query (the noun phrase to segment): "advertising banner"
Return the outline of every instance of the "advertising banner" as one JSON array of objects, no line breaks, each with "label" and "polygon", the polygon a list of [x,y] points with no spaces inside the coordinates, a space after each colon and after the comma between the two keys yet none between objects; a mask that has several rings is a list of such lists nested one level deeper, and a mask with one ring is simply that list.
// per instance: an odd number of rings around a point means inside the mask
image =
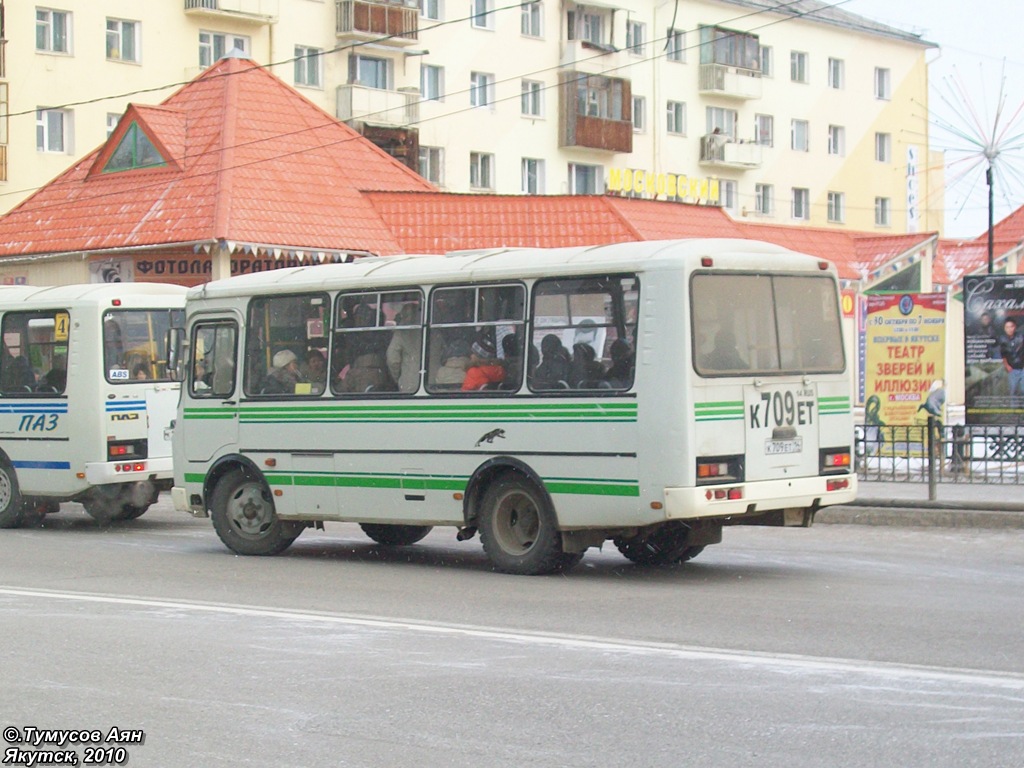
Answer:
[{"label": "advertising banner", "polygon": [[1015,425],[1024,423],[1024,276],[985,275],[965,277],[964,282],[965,324],[965,420],[967,424],[984,425]]},{"label": "advertising banner", "polygon": [[946,294],[898,294],[867,296],[865,418],[867,425],[886,426],[925,426],[929,415],[945,421],[945,332]]}]

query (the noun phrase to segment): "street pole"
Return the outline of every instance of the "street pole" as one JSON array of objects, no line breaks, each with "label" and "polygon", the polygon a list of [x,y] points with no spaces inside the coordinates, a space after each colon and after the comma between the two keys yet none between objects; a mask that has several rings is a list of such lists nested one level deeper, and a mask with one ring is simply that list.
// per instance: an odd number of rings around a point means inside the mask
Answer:
[{"label": "street pole", "polygon": [[993,274],[994,270],[994,206],[993,183],[993,174],[991,160],[986,171],[986,179],[988,187],[988,219],[987,240],[988,274]]}]

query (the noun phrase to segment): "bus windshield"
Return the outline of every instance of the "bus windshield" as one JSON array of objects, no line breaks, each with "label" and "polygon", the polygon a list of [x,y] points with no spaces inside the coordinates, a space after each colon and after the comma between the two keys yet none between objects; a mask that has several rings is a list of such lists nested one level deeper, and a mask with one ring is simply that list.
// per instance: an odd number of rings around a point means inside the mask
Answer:
[{"label": "bus windshield", "polygon": [[846,369],[835,283],[828,276],[703,273],[694,276],[691,283],[691,303],[695,370],[702,376],[718,376],[766,374],[840,373]]},{"label": "bus windshield", "polygon": [[183,310],[156,309],[152,310],[119,310],[106,312],[103,317],[104,370],[107,381],[114,383],[125,383],[135,380],[150,380],[169,381],[166,342],[169,328],[183,325]]}]

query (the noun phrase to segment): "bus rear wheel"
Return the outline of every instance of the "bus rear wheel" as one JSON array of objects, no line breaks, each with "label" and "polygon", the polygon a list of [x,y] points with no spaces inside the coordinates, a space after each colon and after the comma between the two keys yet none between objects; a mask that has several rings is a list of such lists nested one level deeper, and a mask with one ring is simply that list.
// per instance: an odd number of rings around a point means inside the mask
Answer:
[{"label": "bus rear wheel", "polygon": [[20,493],[15,473],[12,467],[5,461],[0,461],[0,528],[17,528],[22,524],[24,516],[24,500]]},{"label": "bus rear wheel", "polygon": [[432,526],[397,525],[385,524],[372,524],[366,523],[359,526],[367,536],[378,544],[389,546],[405,546],[417,543],[430,533]]},{"label": "bus rear wheel", "polygon": [[565,553],[562,548],[561,535],[557,528],[555,516],[545,496],[534,484],[513,473],[502,477],[490,486],[484,496],[479,517],[479,529],[484,550],[494,566],[500,571],[520,575],[539,575],[565,571],[577,564],[582,558],[582,553]]},{"label": "bus rear wheel", "polygon": [[272,497],[266,484],[237,468],[228,473],[217,482],[211,498],[211,517],[214,528],[222,542],[233,552],[243,555],[275,555],[287,549],[303,530],[294,524],[282,522],[276,513]]},{"label": "bus rear wheel", "polygon": [[695,557],[704,550],[704,546],[687,546],[691,530],[684,524],[670,523],[660,527],[648,535],[627,539],[615,538],[614,544],[622,555],[639,566],[660,566],[687,561]]}]

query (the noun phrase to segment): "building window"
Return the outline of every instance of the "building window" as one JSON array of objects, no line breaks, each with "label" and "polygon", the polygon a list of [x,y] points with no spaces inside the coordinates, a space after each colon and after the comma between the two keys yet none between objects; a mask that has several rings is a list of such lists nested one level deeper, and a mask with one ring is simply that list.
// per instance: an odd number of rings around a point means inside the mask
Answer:
[{"label": "building window", "polygon": [[796,151],[809,152],[809,125],[808,121],[802,120],[793,120],[791,124],[791,148]]},{"label": "building window", "polygon": [[667,101],[667,122],[666,126],[667,132],[671,134],[682,135],[686,135],[686,106],[684,102],[671,101]]},{"label": "building window", "polygon": [[724,179],[719,181],[720,199],[719,197],[721,207],[735,211],[737,206],[737,182],[734,180],[726,180]]},{"label": "building window", "polygon": [[766,216],[771,215],[773,211],[773,186],[769,184],[759,184],[755,184],[755,209],[757,213]]},{"label": "building window", "polygon": [[569,193],[574,195],[599,194],[603,193],[603,167],[599,166],[574,163],[569,163]]},{"label": "building window", "polygon": [[358,55],[351,58],[353,68],[352,77],[352,82],[368,88],[384,90],[389,90],[392,81],[391,74],[392,61],[388,59]]},{"label": "building window", "polygon": [[471,25],[476,28],[483,29],[494,29],[494,19],[493,14],[494,8],[494,4],[493,0],[473,0],[472,7]]},{"label": "building window", "polygon": [[887,227],[891,225],[891,202],[890,198],[882,197],[875,197],[875,222],[876,226],[885,226]]},{"label": "building window", "polygon": [[493,154],[476,152],[470,152],[470,187],[477,189],[494,189],[495,183],[494,173],[495,159]]},{"label": "building window", "polygon": [[136,63],[140,60],[138,43],[140,22],[107,18],[106,23],[106,39],[107,59]]},{"label": "building window", "polygon": [[599,46],[603,44],[604,38],[603,34],[604,24],[604,20],[603,16],[597,13],[592,13],[584,12],[582,15],[582,39]]},{"label": "building window", "polygon": [[594,75],[579,77],[577,81],[577,114],[585,116],[611,120],[623,120],[623,85],[626,81]]},{"label": "building window", "polygon": [[792,210],[791,214],[793,219],[804,220],[809,219],[809,190],[805,188],[792,188]]},{"label": "building window", "polygon": [[526,194],[532,194],[537,195],[545,193],[545,182],[544,175],[545,163],[543,159],[527,158],[522,158],[522,192]]},{"label": "building window", "polygon": [[770,46],[760,46],[760,56],[761,72],[764,77],[773,77],[773,48]]},{"label": "building window", "polygon": [[685,31],[669,28],[666,34],[666,60],[685,63],[686,59],[686,54]]},{"label": "building window", "polygon": [[891,96],[890,70],[887,68],[875,68],[874,73],[874,94],[877,99],[889,100]]},{"label": "building window", "polygon": [[630,53],[636,56],[643,56],[645,53],[646,41],[646,26],[644,23],[635,21],[628,21],[626,28],[626,46]]},{"label": "building window", "polygon": [[294,72],[295,84],[318,88],[322,87],[321,71],[322,49],[295,45],[294,50]]},{"label": "building window", "polygon": [[754,139],[755,143],[769,147],[773,146],[773,115],[757,114],[755,118]]},{"label": "building window", "polygon": [[538,117],[543,116],[543,98],[544,84],[539,81],[527,80],[523,79],[521,89],[521,112],[523,116]]},{"label": "building window", "polygon": [[845,155],[845,128],[841,126],[830,125],[828,131],[828,154],[837,156],[841,156]]},{"label": "building window", "polygon": [[471,106],[479,108],[493,105],[494,99],[494,75],[489,73],[471,72],[470,98]]},{"label": "building window", "polygon": [[641,133],[646,130],[646,101],[645,97],[639,96],[632,96],[632,112],[633,128],[635,132]]},{"label": "building window", "polygon": [[36,139],[37,151],[51,153],[68,153],[72,151],[69,138],[71,115],[69,111],[57,109],[41,109],[36,111]]},{"label": "building window", "polygon": [[830,192],[828,194],[828,221],[831,223],[843,223],[845,219],[845,194],[840,192]]},{"label": "building window", "polygon": [[832,58],[828,58],[828,86],[833,89],[843,89],[845,77],[845,65],[843,60]]},{"label": "building window", "polygon": [[6,146],[8,143],[9,100],[8,89],[8,83],[0,81],[0,146]]},{"label": "building window", "polygon": [[245,55],[249,55],[250,47],[249,37],[205,31],[199,31],[199,66],[204,69],[209,67],[231,50],[237,49]]},{"label": "building window", "polygon": [[443,160],[444,150],[440,147],[421,146],[419,148],[419,172],[422,177],[434,184],[438,186],[443,186]]},{"label": "building window", "polygon": [[736,129],[738,117],[738,112],[735,110],[716,107],[706,107],[706,131],[709,135],[715,133],[717,128],[718,133],[723,135],[734,140],[737,136]]},{"label": "building window", "polygon": [[521,34],[525,36],[538,38],[542,37],[543,31],[542,25],[543,11],[542,3],[538,1],[523,3],[521,7]]},{"label": "building window", "polygon": [[420,0],[420,11],[423,18],[434,20],[440,20],[442,17],[442,0]]},{"label": "building window", "polygon": [[110,136],[116,128],[120,120],[121,115],[116,113],[107,113],[106,118],[106,135],[109,139]]},{"label": "building window", "polygon": [[50,9],[36,8],[36,50],[51,53],[70,53],[71,27],[71,13]]},{"label": "building window", "polygon": [[875,157],[877,162],[889,163],[891,160],[891,134],[887,133],[875,133]]},{"label": "building window", "polygon": [[421,85],[420,83],[421,97],[423,100],[442,101],[444,96],[444,68],[439,66],[431,65],[423,65],[421,68]]},{"label": "building window", "polygon": [[791,51],[791,79],[793,82],[808,83],[808,54],[804,52]]}]

